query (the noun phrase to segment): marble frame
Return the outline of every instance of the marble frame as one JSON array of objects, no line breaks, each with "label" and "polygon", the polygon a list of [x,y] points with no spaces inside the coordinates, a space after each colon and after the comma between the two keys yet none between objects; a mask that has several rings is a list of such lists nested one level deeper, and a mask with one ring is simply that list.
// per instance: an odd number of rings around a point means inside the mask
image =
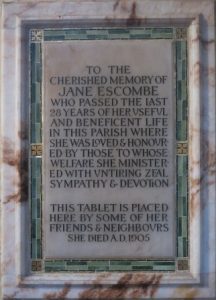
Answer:
[{"label": "marble frame", "polygon": [[[215,270],[216,266],[215,255],[215,207],[215,51],[215,25],[214,0],[185,0],[87,1],[9,1],[5,0],[2,4],[2,18],[1,22],[2,34],[1,61],[2,65],[1,96],[1,129],[2,135],[1,174],[1,281],[2,299],[57,299],[61,298],[70,299],[95,299],[96,297],[106,299],[129,298],[140,299],[149,297],[162,298],[215,298]],[[84,20],[89,22],[102,19],[105,23],[116,22],[121,19],[128,25],[143,23],[147,24],[173,26],[179,25],[188,27],[189,116],[189,198],[190,262],[189,271],[167,273],[153,272],[138,272],[58,273],[30,273],[30,250],[28,225],[30,221],[27,185],[28,179],[27,159],[28,155],[28,124],[27,120],[29,97],[25,87],[28,77],[25,67],[25,42],[23,30],[27,24],[42,24],[59,20],[66,24]]]},{"label": "marble frame", "polygon": [[[84,24],[77,23],[75,28],[68,28],[69,24],[64,28],[52,28],[50,23],[43,28],[26,30],[29,37],[29,65],[26,69],[30,69],[31,77],[29,84],[29,90],[31,101],[29,112],[29,131],[30,135],[29,142],[30,153],[29,170],[29,196],[31,208],[31,270],[37,272],[56,272],[69,271],[73,272],[98,271],[153,271],[163,271],[188,270],[189,265],[188,250],[189,243],[188,238],[188,144],[188,127],[187,66],[187,27],[155,27],[157,28],[138,26],[133,26],[127,27],[120,21],[117,25],[104,27],[103,20],[95,26],[92,24],[90,29],[88,23]],[[176,255],[175,259],[159,259],[148,258],[130,260],[130,259],[80,259],[44,259],[43,255],[42,234],[42,206],[44,197],[42,188],[43,166],[42,158],[44,146],[42,139],[44,128],[42,120],[42,67],[43,47],[46,42],[54,42],[75,40],[98,40],[96,39],[105,40],[118,40],[122,39],[127,40],[156,40],[164,39],[172,41],[173,55],[172,70],[175,83],[173,87],[173,93],[175,94],[176,112],[174,115],[176,130],[176,139],[174,147],[176,146],[176,196],[174,200],[176,204],[176,242],[175,246],[176,250]],[[24,64],[27,65],[28,61]]]}]

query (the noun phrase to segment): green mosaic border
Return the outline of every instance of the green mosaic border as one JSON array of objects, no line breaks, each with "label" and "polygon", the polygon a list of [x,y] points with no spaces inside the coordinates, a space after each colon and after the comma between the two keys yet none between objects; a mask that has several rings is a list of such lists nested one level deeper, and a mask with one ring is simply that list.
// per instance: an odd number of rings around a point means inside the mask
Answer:
[{"label": "green mosaic border", "polygon": [[31,126],[30,134],[31,138],[31,144],[34,143],[41,143],[42,139],[42,135],[41,132],[42,128],[41,117],[41,107],[42,101],[41,97],[42,89],[42,60],[41,58],[42,54],[42,50],[41,43],[31,43],[30,48],[31,73],[31,107],[30,117],[31,116],[30,122]]},{"label": "green mosaic border", "polygon": [[125,40],[132,39],[170,39],[174,38],[175,32],[173,28],[133,28],[129,29],[119,28],[109,28],[104,29],[98,28],[91,29],[68,29],[54,30],[52,29],[44,30],[44,41],[57,41],[62,40],[60,41],[73,40],[104,40],[127,39]]},{"label": "green mosaic border", "polygon": [[[130,39],[134,40],[145,39],[171,39],[175,41],[176,51],[176,142],[187,142],[187,61],[186,44],[187,32],[186,28],[122,28],[60,29],[32,29],[30,32],[30,62],[31,72],[30,89],[31,101],[30,124],[30,137],[31,144],[40,144],[42,140],[42,125],[41,121],[42,93],[42,43],[48,41],[85,40],[111,40]],[[32,271],[43,271],[47,272],[66,271],[87,271],[91,272],[112,271],[116,271],[120,272],[127,271],[168,271],[182,270],[182,266],[186,271],[188,251],[188,204],[187,189],[188,155],[176,155],[177,187],[177,258],[186,258],[183,260],[98,260],[43,260],[42,255],[42,237],[41,233],[42,211],[42,158],[38,156],[30,158],[31,174],[30,184],[31,196],[31,247]]]},{"label": "green mosaic border", "polygon": [[66,271],[78,271],[76,272],[84,271],[88,272],[115,271],[121,272],[128,271],[158,271],[156,272],[163,271],[175,271],[175,261],[159,261],[145,260],[147,261],[139,260],[132,260],[134,261],[128,260],[45,260],[44,265],[45,263],[45,272]]},{"label": "green mosaic border", "polygon": [[[31,68],[30,75],[30,137],[31,145],[41,143],[42,139],[42,116],[41,112],[42,100],[42,50],[41,43],[30,43],[30,66]],[[31,177],[30,181],[31,211],[31,255],[32,259],[37,259],[42,258],[42,249],[41,245],[42,237],[41,231],[42,229],[41,219],[42,209],[41,203],[42,199],[42,158],[37,156],[32,156],[31,149],[30,150],[30,169]]]},{"label": "green mosaic border", "polygon": [[41,243],[42,239],[41,228],[42,224],[41,223],[41,215],[42,211],[41,200],[42,172],[42,164],[41,157],[31,157],[31,182],[31,235],[31,255],[32,259],[37,259],[42,258],[42,250]]},{"label": "green mosaic border", "polygon": [[177,201],[177,240],[178,238],[177,247],[177,257],[188,257],[188,134],[187,121],[188,117],[187,84],[187,45],[186,41],[176,41],[176,64],[177,68],[176,81],[176,140],[180,145],[184,145],[186,149],[182,154],[177,154],[176,159],[176,183],[177,187],[176,189],[177,193],[176,197]]}]

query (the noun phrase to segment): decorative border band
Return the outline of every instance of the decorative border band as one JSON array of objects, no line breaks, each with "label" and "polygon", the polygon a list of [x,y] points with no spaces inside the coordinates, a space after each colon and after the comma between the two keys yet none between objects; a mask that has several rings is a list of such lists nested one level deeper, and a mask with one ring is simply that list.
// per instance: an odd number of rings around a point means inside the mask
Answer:
[{"label": "decorative border band", "polygon": [[[187,100],[187,29],[182,27],[178,28],[122,28],[60,29],[32,29],[30,32],[30,66],[31,70],[30,91],[31,102],[30,113],[30,161],[31,177],[29,182],[31,203],[31,247],[32,271],[36,272],[77,271],[113,271],[164,271],[166,272],[187,270],[189,265],[188,258],[188,156],[187,123],[188,123],[187,110],[188,105]],[[43,260],[42,251],[42,153],[42,118],[41,114],[42,100],[42,43],[49,41],[84,40],[114,40],[127,39],[172,39],[175,44],[176,88],[176,192],[177,210],[176,214],[177,220],[177,253],[176,260],[69,260]]]}]

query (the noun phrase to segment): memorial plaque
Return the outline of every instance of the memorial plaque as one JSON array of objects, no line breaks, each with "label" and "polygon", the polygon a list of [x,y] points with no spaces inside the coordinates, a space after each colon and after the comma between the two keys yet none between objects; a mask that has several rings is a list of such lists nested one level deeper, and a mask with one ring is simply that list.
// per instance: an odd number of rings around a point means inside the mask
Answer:
[{"label": "memorial plaque", "polygon": [[215,151],[215,0],[184,0],[70,1],[2,0],[1,43],[1,65],[2,69],[1,88],[1,130],[2,136],[1,159],[1,248],[0,252],[1,268],[0,299],[6,299],[208,299],[216,299],[215,256],[216,250]]},{"label": "memorial plaque", "polygon": [[30,29],[31,90],[31,170],[30,195],[32,204],[31,253],[33,271],[39,259],[45,271],[71,271],[98,271],[123,271],[126,265],[131,270],[159,270],[174,271],[176,266],[188,268],[189,264],[188,253],[188,148],[187,49],[187,28],[181,27],[166,28],[144,27],[127,29],[123,27],[113,28],[99,28]]},{"label": "memorial plaque", "polygon": [[44,198],[45,257],[50,258],[123,258],[175,257],[175,127],[174,65],[172,40],[150,40],[96,41],[86,40],[84,41],[49,42],[44,43],[43,74],[44,97],[43,95],[44,145],[43,175]]}]

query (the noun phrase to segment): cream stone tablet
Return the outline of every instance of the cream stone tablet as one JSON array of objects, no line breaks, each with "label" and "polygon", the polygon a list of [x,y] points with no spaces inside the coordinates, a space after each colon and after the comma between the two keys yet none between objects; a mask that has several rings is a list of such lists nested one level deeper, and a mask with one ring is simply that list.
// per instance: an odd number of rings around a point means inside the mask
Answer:
[{"label": "cream stone tablet", "polygon": [[170,258],[175,256],[176,207],[175,200],[175,92],[173,45],[171,40],[156,40],[146,41],[121,40],[86,41],[45,42],[43,49],[44,56],[43,61],[43,105],[44,135],[43,184],[44,202],[43,221],[45,258],[142,258],[157,257]]}]

